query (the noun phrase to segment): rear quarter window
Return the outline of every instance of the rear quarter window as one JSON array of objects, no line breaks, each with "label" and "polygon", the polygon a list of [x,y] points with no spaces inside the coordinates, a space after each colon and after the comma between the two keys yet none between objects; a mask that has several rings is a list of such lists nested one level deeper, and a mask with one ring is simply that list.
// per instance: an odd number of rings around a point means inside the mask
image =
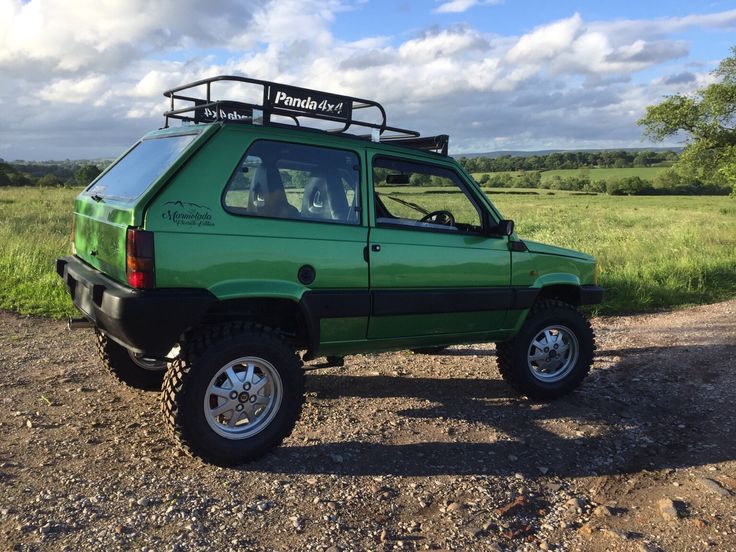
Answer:
[{"label": "rear quarter window", "polygon": [[261,217],[356,225],[361,223],[358,189],[360,181],[359,162],[357,154],[351,151],[293,143],[258,140],[250,146],[232,175],[223,194],[223,203],[227,211],[233,214]]},{"label": "rear quarter window", "polygon": [[86,190],[88,195],[129,200],[137,199],[165,172],[169,169],[187,147],[198,136],[196,133],[145,139],[136,144],[131,150]]}]

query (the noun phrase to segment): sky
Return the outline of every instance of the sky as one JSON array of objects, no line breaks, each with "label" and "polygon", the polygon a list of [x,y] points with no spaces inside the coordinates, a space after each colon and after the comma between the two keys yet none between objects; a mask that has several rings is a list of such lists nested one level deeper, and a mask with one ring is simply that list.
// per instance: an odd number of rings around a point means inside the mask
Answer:
[{"label": "sky", "polygon": [[[389,124],[421,131],[423,135],[449,133],[451,154],[487,151],[637,147],[649,146],[636,123],[648,106],[671,94],[688,93],[715,81],[711,72],[736,44],[736,1],[636,0],[599,1],[545,0],[254,0],[0,0],[0,158],[33,160],[114,158],[146,132],[160,127],[167,104],[161,92],[184,83],[219,74],[242,75],[377,100],[387,109]],[[237,94],[223,88],[222,96]]]}]

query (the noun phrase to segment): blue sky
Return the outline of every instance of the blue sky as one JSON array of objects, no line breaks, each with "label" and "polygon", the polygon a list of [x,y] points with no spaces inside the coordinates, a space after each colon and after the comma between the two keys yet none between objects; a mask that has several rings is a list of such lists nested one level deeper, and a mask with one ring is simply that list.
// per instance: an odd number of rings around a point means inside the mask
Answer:
[{"label": "blue sky", "polygon": [[[574,13],[579,13],[587,20],[646,19],[686,16],[695,13],[707,13],[725,11],[736,8],[736,2],[719,1],[651,0],[591,1],[547,0],[508,0],[491,4],[479,3],[461,12],[451,13],[437,13],[433,11],[443,3],[430,0],[415,0],[397,1],[379,0],[366,2],[355,9],[361,18],[354,17],[354,12],[344,12],[337,16],[335,31],[337,35],[347,40],[364,35],[367,29],[394,36],[407,32],[416,31],[435,25],[469,24],[485,32],[501,34],[522,34],[540,25],[568,17]],[[727,37],[725,32],[721,42],[727,42]],[[704,50],[711,48],[703,41]],[[695,33],[703,36],[707,33]]]},{"label": "blue sky", "polygon": [[7,159],[48,159],[114,157],[146,131],[159,127],[164,106],[162,90],[213,74],[241,74],[375,99],[386,105],[390,123],[429,133],[450,133],[451,153],[502,150],[644,147],[636,121],[648,106],[669,94],[688,93],[713,81],[712,70],[736,43],[736,1],[632,1],[602,2],[522,0],[229,0],[108,0],[90,9],[89,0],[0,0],[0,109],[7,115],[0,129],[0,157]]}]

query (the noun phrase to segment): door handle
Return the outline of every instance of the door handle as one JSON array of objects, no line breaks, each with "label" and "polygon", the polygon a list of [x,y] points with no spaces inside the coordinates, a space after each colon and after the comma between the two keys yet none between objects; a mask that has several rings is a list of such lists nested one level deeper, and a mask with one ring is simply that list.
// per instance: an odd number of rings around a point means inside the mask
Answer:
[{"label": "door handle", "polygon": [[381,250],[381,245],[379,244],[372,244],[371,247],[371,251],[374,252],[380,252]]}]

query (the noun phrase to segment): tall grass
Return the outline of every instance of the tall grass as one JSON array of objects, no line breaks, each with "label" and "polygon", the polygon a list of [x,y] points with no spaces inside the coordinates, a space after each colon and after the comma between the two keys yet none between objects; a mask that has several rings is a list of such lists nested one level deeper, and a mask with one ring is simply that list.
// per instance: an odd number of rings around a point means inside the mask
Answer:
[{"label": "tall grass", "polygon": [[[489,195],[505,217],[516,220],[518,232],[522,237],[584,251],[596,256],[600,264],[601,283],[607,290],[605,301],[599,310],[606,313],[633,312],[717,301],[736,296],[736,200],[720,197],[637,197],[585,196],[556,192],[541,192],[537,195],[493,194]],[[54,268],[54,259],[68,254],[74,190],[62,189],[47,190],[0,188],[0,309],[58,317],[75,313]],[[412,196],[422,197],[421,204],[436,208],[448,207],[459,211],[463,198],[458,194],[425,194],[426,189],[401,188],[402,198],[412,201]]]},{"label": "tall grass", "polygon": [[25,314],[38,314],[56,317],[73,314],[74,310],[62,283],[55,271],[54,260],[59,257],[70,254],[70,245],[73,199],[79,190],[61,189],[10,188],[0,188],[0,309],[9,310]]},{"label": "tall grass", "polygon": [[722,197],[685,196],[645,197],[578,196],[558,193],[554,195],[524,196],[490,196],[505,215],[518,221],[517,230],[522,237],[584,251],[594,255],[599,261],[601,283],[607,290],[605,301],[600,310],[607,313],[644,311],[659,308],[713,302],[736,296],[736,201]]}]

